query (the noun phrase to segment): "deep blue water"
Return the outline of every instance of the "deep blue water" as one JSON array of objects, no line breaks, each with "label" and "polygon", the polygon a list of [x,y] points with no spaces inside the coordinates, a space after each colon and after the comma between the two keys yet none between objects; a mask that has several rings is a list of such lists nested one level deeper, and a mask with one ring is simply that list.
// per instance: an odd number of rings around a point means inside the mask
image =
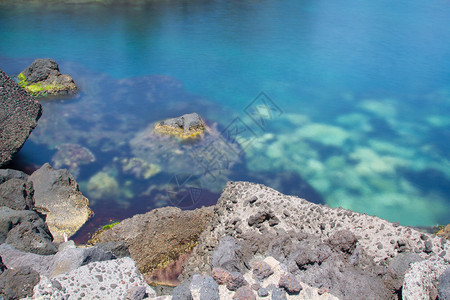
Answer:
[{"label": "deep blue water", "polygon": [[[11,76],[15,76],[36,58],[52,58],[58,61],[62,72],[72,75],[82,91],[72,99],[41,101],[45,111],[37,128],[21,151],[15,166],[31,170],[48,161],[70,168],[76,176],[82,190],[89,198],[96,215],[93,223],[100,223],[108,219],[119,219],[159,206],[176,203],[169,201],[174,175],[193,175],[194,185],[203,191],[192,206],[182,202],[181,207],[192,207],[214,202],[226,180],[251,180],[266,184],[286,193],[295,194],[313,201],[369,213],[407,225],[432,225],[450,222],[450,62],[450,3],[446,1],[316,1],[283,0],[195,1],[158,1],[143,5],[16,5],[0,4],[0,67]],[[239,158],[231,164],[223,163],[212,176],[204,167],[204,161],[195,158],[202,148],[179,144],[160,154],[142,141],[146,128],[156,121],[193,111],[200,113],[207,123],[223,135],[239,124],[242,130],[238,138]],[[70,144],[69,158],[86,150],[91,152],[96,160],[71,163],[54,155],[65,144]],[[142,173],[154,171],[151,177]]]}]

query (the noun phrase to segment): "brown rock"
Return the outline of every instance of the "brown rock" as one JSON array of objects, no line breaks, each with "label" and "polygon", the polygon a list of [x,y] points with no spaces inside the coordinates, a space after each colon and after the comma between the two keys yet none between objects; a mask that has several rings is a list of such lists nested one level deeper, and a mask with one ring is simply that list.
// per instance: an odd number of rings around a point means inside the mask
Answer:
[{"label": "brown rock", "polygon": [[[205,207],[190,211],[182,211],[181,209],[173,207],[166,207],[164,208],[158,208],[144,214],[135,215],[131,218],[124,220],[112,228],[95,235],[89,242],[92,244],[98,243],[104,243],[112,241],[124,241],[130,252],[131,257],[136,261],[140,271],[149,279],[154,270],[164,268],[177,259],[180,255],[189,253],[196,244],[200,235],[212,219],[213,207]],[[157,282],[162,283],[158,278],[152,278]]]},{"label": "brown rock", "polygon": [[243,286],[237,290],[233,296],[233,299],[238,300],[254,300],[257,298],[251,288],[247,286]]},{"label": "brown rock", "polygon": [[225,284],[228,276],[231,274],[226,270],[222,268],[217,267],[212,269],[211,275],[218,284]]},{"label": "brown rock", "polygon": [[447,225],[439,230],[436,234],[437,235],[447,239],[450,239],[450,224]]},{"label": "brown rock", "polygon": [[279,286],[279,287],[283,288],[290,294],[298,294],[302,289],[302,287],[300,283],[293,274],[287,273],[280,275]]}]

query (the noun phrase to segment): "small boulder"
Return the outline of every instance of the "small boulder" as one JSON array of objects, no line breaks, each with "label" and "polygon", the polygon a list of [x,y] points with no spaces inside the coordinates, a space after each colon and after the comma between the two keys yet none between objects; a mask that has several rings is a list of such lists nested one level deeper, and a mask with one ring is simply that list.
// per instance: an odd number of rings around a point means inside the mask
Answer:
[{"label": "small boulder", "polygon": [[37,124],[37,122],[42,113],[42,106],[0,69],[0,167],[5,165],[12,160],[13,156],[20,150],[28,137]]},{"label": "small boulder", "polygon": [[230,272],[240,272],[244,271],[244,266],[241,260],[242,253],[241,252],[241,247],[233,237],[229,236],[224,236],[219,242],[219,244],[214,251],[212,255],[212,263],[211,263],[213,267],[219,267],[224,269]]},{"label": "small boulder", "polygon": [[289,294],[299,294],[302,289],[302,287],[300,283],[294,275],[290,273],[285,273],[280,276],[279,285],[280,288],[284,288]]},{"label": "small boulder", "polygon": [[35,209],[39,212],[47,215],[46,221],[51,232],[56,242],[63,242],[77,231],[93,214],[89,206],[89,200],[83,196],[79,189],[78,185],[73,176],[66,169],[58,170],[54,170],[47,162],[29,177],[29,180],[33,182],[34,189]]},{"label": "small boulder", "polygon": [[33,288],[38,284],[39,280],[39,274],[30,267],[29,266],[25,266],[14,269],[8,269],[3,272],[0,276],[0,296],[2,296],[6,299],[20,299],[33,296]]},{"label": "small boulder", "polygon": [[22,179],[13,178],[7,181],[0,185],[0,206],[5,206],[15,210],[30,210],[34,208],[34,204],[33,195],[34,193],[33,184]]},{"label": "small boulder", "polygon": [[57,249],[52,242],[52,236],[45,222],[36,212],[28,210],[14,210],[7,207],[0,207],[0,243],[6,242],[19,250],[39,254],[47,255],[56,253]]},{"label": "small boulder", "polygon": [[156,124],[154,131],[159,134],[172,136],[177,137],[183,140],[194,139],[202,136],[206,128],[205,124],[197,113],[191,113],[189,114],[185,114],[180,117],[168,119]]},{"label": "small boulder", "polygon": [[256,300],[256,297],[253,291],[250,287],[246,286],[243,286],[237,290],[233,296],[233,299],[236,300]]},{"label": "small boulder", "polygon": [[36,97],[67,95],[76,94],[77,88],[71,76],[61,74],[57,62],[51,59],[36,59],[35,61],[18,75],[19,84],[32,95]]}]

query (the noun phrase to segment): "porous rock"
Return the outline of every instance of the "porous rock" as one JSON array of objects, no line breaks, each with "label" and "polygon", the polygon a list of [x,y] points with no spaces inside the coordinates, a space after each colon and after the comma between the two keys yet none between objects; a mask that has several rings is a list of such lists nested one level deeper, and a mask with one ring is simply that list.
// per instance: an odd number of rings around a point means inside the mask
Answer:
[{"label": "porous rock", "polygon": [[409,270],[405,275],[402,292],[402,296],[404,300],[415,299],[435,299],[438,294],[438,280],[439,278],[449,266],[443,259],[438,257],[439,258],[430,259],[417,262],[412,264]]},{"label": "porous rock", "polygon": [[80,227],[94,214],[89,207],[89,200],[83,196],[74,177],[65,169],[57,170],[53,169],[50,164],[46,163],[32,174],[28,179],[33,182],[34,190],[35,209],[41,213],[46,215],[46,221],[51,232],[56,242],[63,242],[77,232]]},{"label": "porous rock", "polygon": [[450,267],[446,267],[448,268],[443,272],[439,278],[438,283],[438,299],[441,300],[450,300]]},{"label": "porous rock", "polygon": [[0,167],[5,165],[12,160],[13,156],[20,150],[28,137],[37,124],[37,122],[42,113],[42,106],[22,88],[9,77],[0,69]]}]

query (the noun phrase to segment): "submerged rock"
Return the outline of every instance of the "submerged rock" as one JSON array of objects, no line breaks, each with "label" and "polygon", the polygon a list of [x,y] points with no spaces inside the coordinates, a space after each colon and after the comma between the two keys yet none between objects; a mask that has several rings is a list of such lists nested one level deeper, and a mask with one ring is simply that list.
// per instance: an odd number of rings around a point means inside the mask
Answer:
[{"label": "submerged rock", "polygon": [[62,74],[56,61],[49,59],[36,59],[35,61],[18,75],[19,84],[32,95],[36,97],[67,95],[73,94],[77,91],[77,87],[74,82],[71,76]]},{"label": "submerged rock", "polygon": [[119,184],[115,178],[106,172],[100,171],[90,178],[87,187],[89,196],[95,199],[110,198],[116,198],[120,193]]},{"label": "submerged rock", "polygon": [[135,158],[125,158],[121,160],[122,166],[122,171],[127,174],[131,174],[139,179],[148,179],[156,175],[161,172],[161,167],[157,164],[149,163],[142,159],[133,157]]},{"label": "submerged rock", "polygon": [[42,113],[41,105],[31,97],[0,69],[0,167],[11,161],[13,156],[19,151],[32,131],[36,126],[39,119]]},{"label": "submerged rock", "polygon": [[80,145],[76,144],[62,144],[57,147],[58,151],[54,154],[52,158],[52,162],[53,166],[57,169],[64,168],[68,168],[72,175],[77,176],[79,172],[80,165],[88,164],[95,161],[95,157],[92,152],[88,149]]},{"label": "submerged rock", "polygon": [[37,211],[47,215],[46,221],[51,232],[56,242],[62,242],[71,236],[91,217],[93,213],[89,207],[89,200],[83,196],[79,189],[78,185],[73,176],[66,169],[57,170],[53,169],[50,164],[46,163],[29,177],[29,180],[33,182],[35,205]]},{"label": "submerged rock", "polygon": [[203,121],[197,113],[192,113],[190,114],[185,114],[180,117],[168,119],[157,124],[154,129],[155,132],[163,135],[167,135],[177,137],[183,140],[194,139],[202,136],[206,128],[206,127]]}]

